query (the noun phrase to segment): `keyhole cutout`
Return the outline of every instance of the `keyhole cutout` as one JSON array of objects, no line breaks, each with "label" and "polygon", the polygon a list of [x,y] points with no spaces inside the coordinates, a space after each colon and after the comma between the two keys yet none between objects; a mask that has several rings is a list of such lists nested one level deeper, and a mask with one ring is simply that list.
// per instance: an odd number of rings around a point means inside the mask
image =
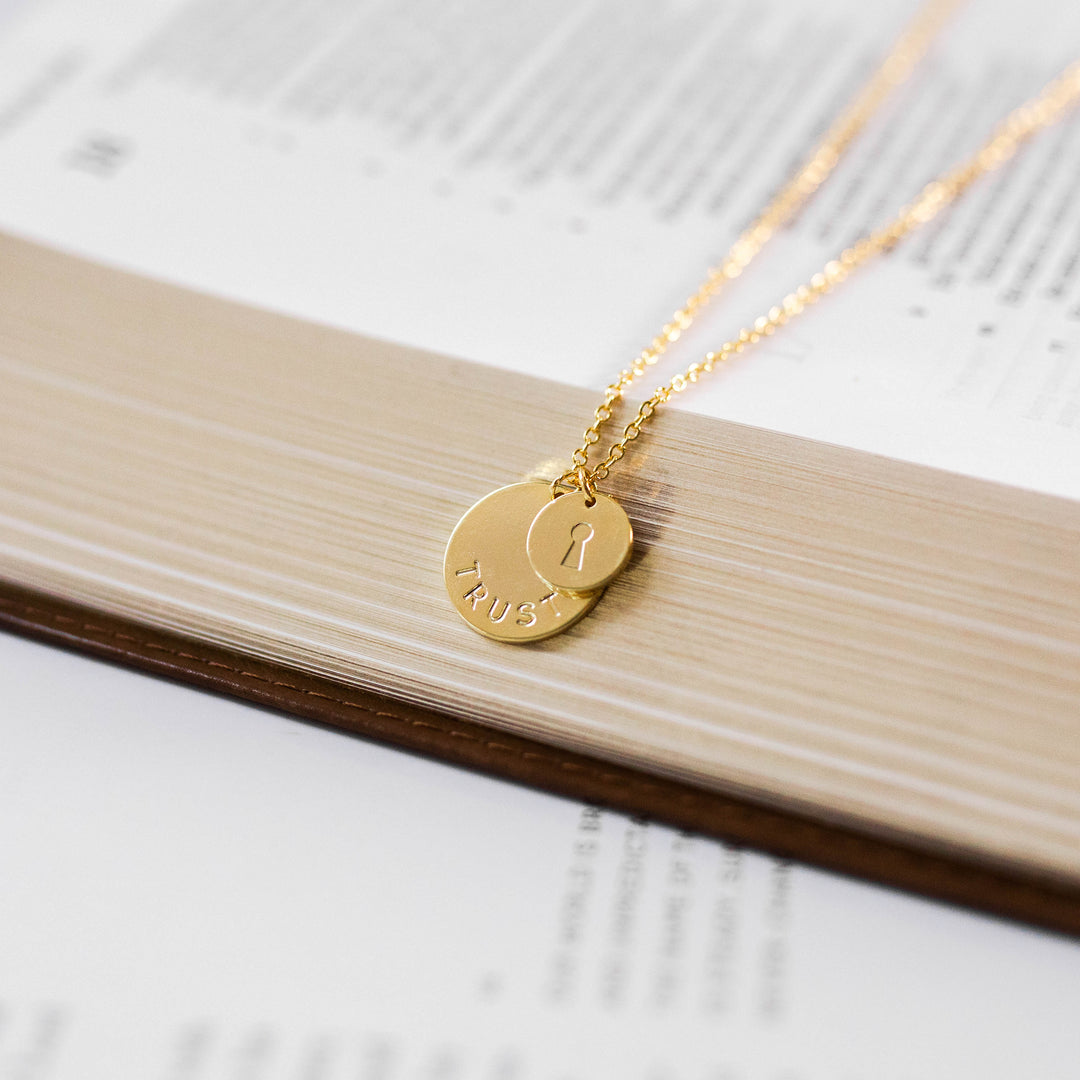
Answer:
[{"label": "keyhole cutout", "polygon": [[576,570],[580,571],[583,565],[585,546],[594,534],[593,526],[585,522],[581,522],[574,525],[570,532],[572,542],[563,559],[561,565]]}]

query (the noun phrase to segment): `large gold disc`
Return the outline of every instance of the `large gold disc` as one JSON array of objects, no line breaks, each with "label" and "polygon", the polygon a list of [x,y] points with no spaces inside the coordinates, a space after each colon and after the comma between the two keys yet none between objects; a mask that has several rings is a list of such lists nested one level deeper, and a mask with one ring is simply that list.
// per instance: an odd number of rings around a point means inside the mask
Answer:
[{"label": "large gold disc", "polygon": [[533,570],[547,583],[560,592],[571,594],[587,594],[604,587],[624,568],[631,555],[633,531],[627,515],[615,500],[603,494],[594,493],[591,504],[582,491],[573,491],[549,500],[537,515],[528,533],[527,552]]},{"label": "large gold disc", "polygon": [[448,542],[444,562],[444,576],[450,598],[462,618],[477,632],[500,641],[521,643],[549,637],[571,626],[592,608],[601,593],[584,596],[565,596],[552,588],[533,571],[526,548],[529,529],[538,513],[551,501],[549,484],[530,481],[498,489],[476,503],[460,520]]}]

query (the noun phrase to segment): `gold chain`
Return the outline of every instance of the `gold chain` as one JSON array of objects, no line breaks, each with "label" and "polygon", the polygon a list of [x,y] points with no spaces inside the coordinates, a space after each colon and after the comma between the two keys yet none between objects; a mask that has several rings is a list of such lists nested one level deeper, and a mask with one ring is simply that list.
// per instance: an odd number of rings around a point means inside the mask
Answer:
[{"label": "gold chain", "polygon": [[[579,448],[572,455],[572,468],[556,482],[582,487],[606,476],[612,464],[624,455],[626,444],[640,434],[640,425],[650,418],[658,402],[648,402],[599,466],[588,469],[589,449],[599,442],[601,429],[613,417],[612,408],[623,396],[626,390],[663,356],[725,285],[739,276],[774,235],[793,218],[834,169],[842,155],[895,88],[904,82],[962,0],[928,0],[854,99],[834,121],[798,172],[781,188],[753,223],[740,235],[720,265],[709,269],[703,282],[630,365],[608,387]],[[684,377],[694,380],[700,372],[689,373]],[[674,382],[668,386],[668,396],[674,391]]]},{"label": "gold chain", "polygon": [[963,193],[976,179],[1006,163],[1026,139],[1060,119],[1080,98],[1080,62],[1074,63],[1032,100],[1014,110],[973,155],[945,175],[927,184],[913,202],[903,207],[893,221],[854,243],[752,324],[654,391],[598,464],[589,468],[589,453],[626,389],[663,355],[726,282],[738,276],[777,230],[787,223],[834,168],[844,148],[864,126],[889,91],[905,79],[948,14],[958,5],[954,2],[929,4],[905,33],[862,92],[828,132],[805,165],[736,242],[720,266],[710,270],[703,284],[633,363],[607,389],[582,442],[572,457],[573,467],[555,482],[590,493],[596,482],[603,480],[660,406],[721,364],[768,336],[847,278],[853,270],[889,250],[913,229],[928,222]]}]

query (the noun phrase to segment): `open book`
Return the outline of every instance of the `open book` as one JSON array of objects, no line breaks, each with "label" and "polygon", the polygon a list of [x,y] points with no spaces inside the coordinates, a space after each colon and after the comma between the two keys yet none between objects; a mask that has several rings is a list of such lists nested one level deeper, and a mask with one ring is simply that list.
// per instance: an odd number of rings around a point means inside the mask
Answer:
[{"label": "open book", "polygon": [[[559,473],[607,378],[631,356],[787,172],[911,10],[833,3],[761,14],[755,6],[591,4],[450,18],[437,4],[251,10],[244,4],[115,3],[103,22],[64,2],[25,8],[0,42],[0,359],[4,380],[0,474],[0,610],[5,624],[538,785],[1056,927],[1080,928],[1080,475],[1077,470],[1080,129],[1075,121],[1049,133],[948,216],[741,363],[703,383],[658,422],[611,484],[635,523],[640,551],[585,623],[553,641],[518,649],[479,639],[460,623],[442,591],[441,548],[462,510],[498,484]],[[764,308],[957,157],[1072,55],[1080,27],[987,3],[954,28],[803,215],[684,343],[697,354]]]}]

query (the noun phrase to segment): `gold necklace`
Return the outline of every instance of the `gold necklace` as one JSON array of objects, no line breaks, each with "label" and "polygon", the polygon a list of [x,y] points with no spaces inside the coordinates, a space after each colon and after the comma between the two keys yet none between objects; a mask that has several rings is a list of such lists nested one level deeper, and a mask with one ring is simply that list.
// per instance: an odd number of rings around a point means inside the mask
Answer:
[{"label": "gold necklace", "polygon": [[959,0],[943,0],[925,6],[848,108],[836,120],[807,161],[734,244],[726,257],[649,344],[607,389],[571,460],[571,468],[550,483],[535,481],[514,484],[492,492],[466,512],[449,538],[444,561],[444,578],[453,605],[465,621],[480,634],[505,642],[533,642],[560,632],[584,617],[629,560],[634,535],[628,518],[614,498],[597,490],[659,407],[728,360],[767,337],[845,280],[854,270],[887,251],[958,198],[977,179],[1003,165],[1034,133],[1057,122],[1080,98],[1080,61],[1071,65],[1041,93],[1009,114],[979,149],[966,160],[929,184],[885,226],[858,240],[753,323],[653,392],[595,465],[589,459],[624,392],[673,345],[725,283],[739,276],[774,234],[790,220],[831,173],[847,147],[894,88],[906,79]]}]

